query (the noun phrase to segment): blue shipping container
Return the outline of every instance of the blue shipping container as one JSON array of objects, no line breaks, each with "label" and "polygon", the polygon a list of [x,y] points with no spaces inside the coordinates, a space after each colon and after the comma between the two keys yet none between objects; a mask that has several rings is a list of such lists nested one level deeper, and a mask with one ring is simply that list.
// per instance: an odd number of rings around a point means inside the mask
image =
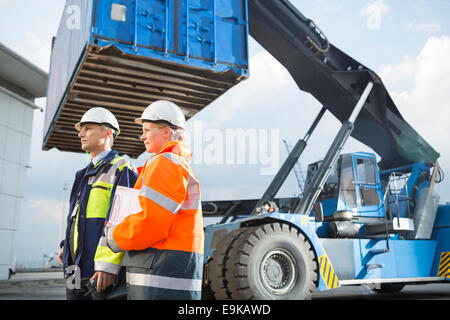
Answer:
[{"label": "blue shipping container", "polygon": [[73,126],[89,108],[97,106],[107,107],[118,118],[122,133],[115,142],[115,147],[119,152],[136,157],[144,151],[142,144],[136,137],[141,130],[132,120],[139,116],[148,104],[159,99],[166,99],[177,103],[189,119],[233,86],[248,77],[248,31],[247,0],[68,0],[53,45],[47,95],[47,102],[43,149],[47,150],[54,147],[66,151],[81,152],[79,140]]}]

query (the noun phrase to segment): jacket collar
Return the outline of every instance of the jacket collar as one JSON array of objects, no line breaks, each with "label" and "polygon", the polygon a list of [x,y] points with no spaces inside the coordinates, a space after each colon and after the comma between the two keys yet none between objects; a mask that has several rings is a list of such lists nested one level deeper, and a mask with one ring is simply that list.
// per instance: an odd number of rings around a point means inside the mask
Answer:
[{"label": "jacket collar", "polygon": [[88,175],[95,175],[98,171],[103,165],[103,164],[108,163],[112,160],[114,159],[114,157],[119,153],[115,150],[112,150],[102,159],[91,169],[85,174]]},{"label": "jacket collar", "polygon": [[170,152],[176,154],[181,157],[185,159],[188,163],[189,162],[192,156],[192,152],[189,146],[186,144],[182,142],[178,141],[170,141],[164,145],[160,151],[155,154],[155,156],[166,152]]},{"label": "jacket collar", "polygon": [[95,166],[104,158],[108,155],[111,150],[112,149],[107,149],[109,150],[104,150],[104,151],[98,154],[97,155],[96,157],[91,160],[91,161],[94,165]]}]

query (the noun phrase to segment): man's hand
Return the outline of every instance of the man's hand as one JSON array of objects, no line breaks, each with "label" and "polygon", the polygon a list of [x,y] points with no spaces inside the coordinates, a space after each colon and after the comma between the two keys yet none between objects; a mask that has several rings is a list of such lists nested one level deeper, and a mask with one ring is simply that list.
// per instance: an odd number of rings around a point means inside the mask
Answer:
[{"label": "man's hand", "polygon": [[91,281],[97,278],[97,292],[103,291],[104,290],[113,284],[116,280],[116,275],[105,272],[100,271],[96,271],[93,276],[90,280]]},{"label": "man's hand", "polygon": [[62,257],[64,246],[60,248],[57,258],[58,260],[60,265],[63,265]]}]

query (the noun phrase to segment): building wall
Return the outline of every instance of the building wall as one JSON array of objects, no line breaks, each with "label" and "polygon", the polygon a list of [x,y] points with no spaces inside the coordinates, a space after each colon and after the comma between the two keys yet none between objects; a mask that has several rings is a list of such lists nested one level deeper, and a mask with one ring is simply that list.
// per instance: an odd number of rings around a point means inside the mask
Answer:
[{"label": "building wall", "polygon": [[10,268],[15,266],[15,234],[18,228],[19,222],[19,216],[25,192],[26,173],[30,155],[32,126],[34,111],[31,106],[0,90],[0,280],[4,280],[8,278],[8,272]]}]

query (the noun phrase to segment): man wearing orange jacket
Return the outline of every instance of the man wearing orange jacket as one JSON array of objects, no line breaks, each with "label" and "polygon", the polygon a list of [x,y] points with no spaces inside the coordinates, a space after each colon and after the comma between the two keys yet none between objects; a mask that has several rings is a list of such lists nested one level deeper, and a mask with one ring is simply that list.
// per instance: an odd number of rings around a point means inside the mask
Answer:
[{"label": "man wearing orange jacket", "polygon": [[192,154],[188,146],[182,142],[184,135],[185,120],[183,112],[172,102],[161,100],[153,103],[146,108],[141,118],[134,120],[142,126],[143,133],[141,139],[144,143],[148,153],[156,153],[147,160],[134,188],[140,189],[139,200],[143,211],[129,216],[116,226],[107,226],[106,235],[108,246],[115,252],[126,251],[122,262],[127,268],[127,276],[128,299],[200,299],[203,267],[203,248],[204,238],[199,183],[188,163]]}]

